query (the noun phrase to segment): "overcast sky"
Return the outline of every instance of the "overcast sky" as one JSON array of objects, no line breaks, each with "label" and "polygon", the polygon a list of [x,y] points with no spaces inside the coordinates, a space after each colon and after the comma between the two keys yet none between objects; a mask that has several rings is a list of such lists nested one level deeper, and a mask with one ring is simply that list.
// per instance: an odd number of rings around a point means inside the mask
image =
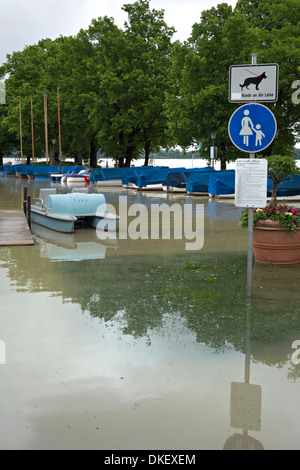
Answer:
[{"label": "overcast sky", "polygon": [[[27,45],[36,44],[40,39],[47,38],[54,39],[60,36],[75,36],[81,28],[86,29],[90,24],[92,19],[106,16],[113,17],[117,26],[122,27],[127,17],[126,13],[122,10],[122,6],[127,3],[134,3],[135,0],[1,0],[0,13],[0,64],[6,61],[6,54],[21,50]],[[150,0],[150,9],[165,10],[165,20],[168,26],[174,26],[177,32],[175,38],[182,41],[188,38],[193,24],[199,21],[201,12],[225,1],[234,6],[237,0]]]}]

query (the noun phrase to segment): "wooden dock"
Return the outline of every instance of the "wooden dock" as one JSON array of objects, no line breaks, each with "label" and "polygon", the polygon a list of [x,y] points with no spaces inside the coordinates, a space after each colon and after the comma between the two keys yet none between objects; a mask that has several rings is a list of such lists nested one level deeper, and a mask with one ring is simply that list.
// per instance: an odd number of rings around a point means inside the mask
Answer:
[{"label": "wooden dock", "polygon": [[26,217],[23,211],[11,210],[5,211],[0,209],[0,246],[17,246],[34,245],[34,242],[28,224]]}]

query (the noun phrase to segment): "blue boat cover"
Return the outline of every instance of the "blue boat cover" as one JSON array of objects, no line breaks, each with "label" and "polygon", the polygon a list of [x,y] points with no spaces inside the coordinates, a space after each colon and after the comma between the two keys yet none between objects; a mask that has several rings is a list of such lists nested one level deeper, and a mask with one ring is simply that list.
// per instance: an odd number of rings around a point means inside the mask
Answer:
[{"label": "blue boat cover", "polygon": [[[208,187],[208,192],[215,195],[230,194],[235,194],[235,173],[233,169],[232,173],[224,174],[218,174],[222,172],[218,172],[210,176]],[[277,187],[277,197],[286,197],[291,196],[300,195],[300,175],[298,175],[293,179],[291,179],[278,184]],[[272,194],[272,180],[268,177],[267,184],[267,195],[269,198]]]},{"label": "blue boat cover", "polygon": [[217,176],[221,177],[222,175],[226,175],[233,172],[234,174],[234,170],[224,170],[218,171],[211,167],[208,167],[209,171],[195,172],[190,174],[187,183],[186,188],[189,193],[197,192],[208,193],[208,187],[211,176]]},{"label": "blue boat cover", "polygon": [[17,173],[24,177],[28,176],[33,177],[49,177],[53,174],[65,174],[71,171],[75,171],[78,172],[85,169],[82,165],[69,166],[65,166],[57,165],[52,166],[48,165],[21,165],[16,167],[16,173]]},{"label": "blue boat cover", "polygon": [[[48,177],[52,174],[62,173],[63,167],[59,165],[53,166],[43,165],[39,165],[41,166],[34,166],[27,172],[28,176],[41,177]],[[69,170],[70,167],[65,167]]]},{"label": "blue boat cover", "polygon": [[157,167],[153,167],[150,171],[139,174],[137,178],[135,183],[138,188],[144,188],[148,186],[148,185],[161,184],[165,181],[167,177],[169,172],[175,173],[179,173],[186,169],[184,168],[177,168]]},{"label": "blue boat cover", "polygon": [[[291,196],[300,195],[300,175],[296,175],[292,180],[292,178],[277,185],[277,196],[280,197],[284,197]],[[268,185],[268,196],[271,196],[272,192],[272,182],[273,181],[269,180],[270,181]]]},{"label": "blue boat cover", "polygon": [[210,177],[208,185],[208,193],[216,195],[223,194],[235,194],[235,170],[225,170],[225,173],[218,172]]},{"label": "blue boat cover", "polygon": [[7,175],[16,175],[16,173],[22,172],[27,170],[33,165],[28,165],[23,164],[19,165],[4,165],[4,170]]},{"label": "blue boat cover", "polygon": [[125,185],[129,183],[131,183],[136,184],[137,182],[138,177],[143,174],[147,175],[148,174],[153,171],[154,168],[166,168],[164,167],[143,166],[139,167],[130,167],[126,173],[126,174],[122,179],[122,184]]},{"label": "blue boat cover", "polygon": [[169,186],[176,187],[186,187],[187,183],[188,180],[191,174],[206,173],[210,173],[216,171],[211,167],[203,167],[205,168],[185,169],[179,171],[175,171],[171,170],[168,174],[166,179],[163,183],[164,186],[171,187]]},{"label": "blue boat cover", "polygon": [[90,183],[94,183],[98,181],[113,180],[117,179],[118,180],[122,180],[122,179],[126,174],[129,169],[128,167],[123,167],[121,168],[101,168],[93,169],[90,176]]}]

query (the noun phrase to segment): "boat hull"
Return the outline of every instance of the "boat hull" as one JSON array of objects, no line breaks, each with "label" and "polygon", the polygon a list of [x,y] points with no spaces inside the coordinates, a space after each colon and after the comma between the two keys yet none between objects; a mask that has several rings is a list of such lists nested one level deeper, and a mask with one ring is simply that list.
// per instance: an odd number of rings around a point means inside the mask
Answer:
[{"label": "boat hull", "polygon": [[111,180],[106,180],[96,181],[95,184],[96,186],[101,187],[119,187],[123,186],[122,181],[121,179],[109,179]]},{"label": "boat hull", "polygon": [[65,220],[47,216],[47,215],[40,214],[36,212],[32,209],[31,213],[31,217],[32,221],[33,222],[37,224],[59,232],[68,233],[73,233],[75,229],[75,220]]},{"label": "boat hull", "polygon": [[186,187],[187,186],[183,187],[169,186],[163,186],[163,190],[166,192],[173,193],[185,193],[187,192]]},{"label": "boat hull", "polygon": [[78,177],[74,177],[74,176],[72,177],[67,177],[66,180],[67,183],[85,183],[85,178],[80,176]]}]

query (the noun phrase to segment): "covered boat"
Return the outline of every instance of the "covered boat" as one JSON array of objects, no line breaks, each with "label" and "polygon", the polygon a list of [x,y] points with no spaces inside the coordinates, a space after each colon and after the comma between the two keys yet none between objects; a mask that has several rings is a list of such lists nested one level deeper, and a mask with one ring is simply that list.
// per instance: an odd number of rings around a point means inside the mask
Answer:
[{"label": "covered boat", "polygon": [[187,192],[187,183],[189,178],[191,174],[206,173],[210,173],[216,170],[211,167],[203,167],[205,168],[186,169],[178,171],[170,171],[167,176],[166,180],[163,183],[163,189],[168,192]]},{"label": "covered boat", "polygon": [[[292,178],[277,185],[277,197],[280,199],[285,198],[290,199],[296,196],[300,196],[300,175],[296,175],[292,180]],[[272,193],[272,180],[269,180],[271,184],[268,184],[268,191],[267,195],[271,197]]]},{"label": "covered boat", "polygon": [[210,169],[206,171],[201,171],[191,172],[189,175],[186,187],[187,193],[193,193],[208,194],[208,187],[211,176],[216,174],[220,175],[223,174],[227,174],[227,172],[232,170],[218,171],[211,167],[207,167]]},{"label": "covered boat", "polygon": [[125,176],[130,167],[123,167],[121,168],[101,168],[93,169],[90,175],[90,183],[99,186],[118,187],[122,186],[122,180]]},{"label": "covered boat", "polygon": [[161,168],[166,168],[164,167],[142,166],[138,167],[133,167],[127,168],[127,171],[125,176],[123,177],[122,182],[123,187],[124,187],[128,189],[138,189],[137,182],[139,177],[142,176],[146,176],[154,170],[157,170]]},{"label": "covered boat", "polygon": [[55,188],[49,189],[40,189],[40,197],[31,207],[31,212],[32,222],[36,223],[43,226],[59,232],[73,233],[77,224],[95,228],[100,228],[106,231],[115,231],[118,218],[117,214],[108,213],[107,209],[105,196],[101,194],[91,194],[80,192],[76,192],[65,194],[58,194]]},{"label": "covered boat", "polygon": [[140,190],[162,190],[164,181],[166,181],[167,177],[170,172],[177,173],[182,172],[186,168],[178,168],[158,167],[153,167],[153,168],[145,170],[139,173],[135,178],[131,178],[131,183],[127,181],[127,187],[131,187]]},{"label": "covered boat", "polygon": [[2,176],[15,177],[19,177],[19,175],[24,173],[33,165],[29,165],[22,164],[18,165],[3,165],[2,170]]},{"label": "covered boat", "polygon": [[[209,179],[208,189],[209,195],[224,196],[230,196],[234,197],[235,193],[235,170],[228,170],[225,172],[218,171],[211,175]],[[277,198],[280,200],[286,200],[297,199],[297,196],[300,196],[300,175],[296,175],[292,180],[292,178],[277,185]],[[269,177],[267,180],[267,198],[270,199],[272,195],[272,181]]]},{"label": "covered boat", "polygon": [[19,170],[18,172],[18,176],[23,178],[38,179],[40,178],[43,179],[51,178],[51,174],[60,172],[62,167],[59,165],[29,165],[27,169]]},{"label": "covered boat", "polygon": [[208,186],[208,193],[211,195],[235,195],[235,170],[224,170],[224,172],[218,171],[214,174],[210,176]]}]

